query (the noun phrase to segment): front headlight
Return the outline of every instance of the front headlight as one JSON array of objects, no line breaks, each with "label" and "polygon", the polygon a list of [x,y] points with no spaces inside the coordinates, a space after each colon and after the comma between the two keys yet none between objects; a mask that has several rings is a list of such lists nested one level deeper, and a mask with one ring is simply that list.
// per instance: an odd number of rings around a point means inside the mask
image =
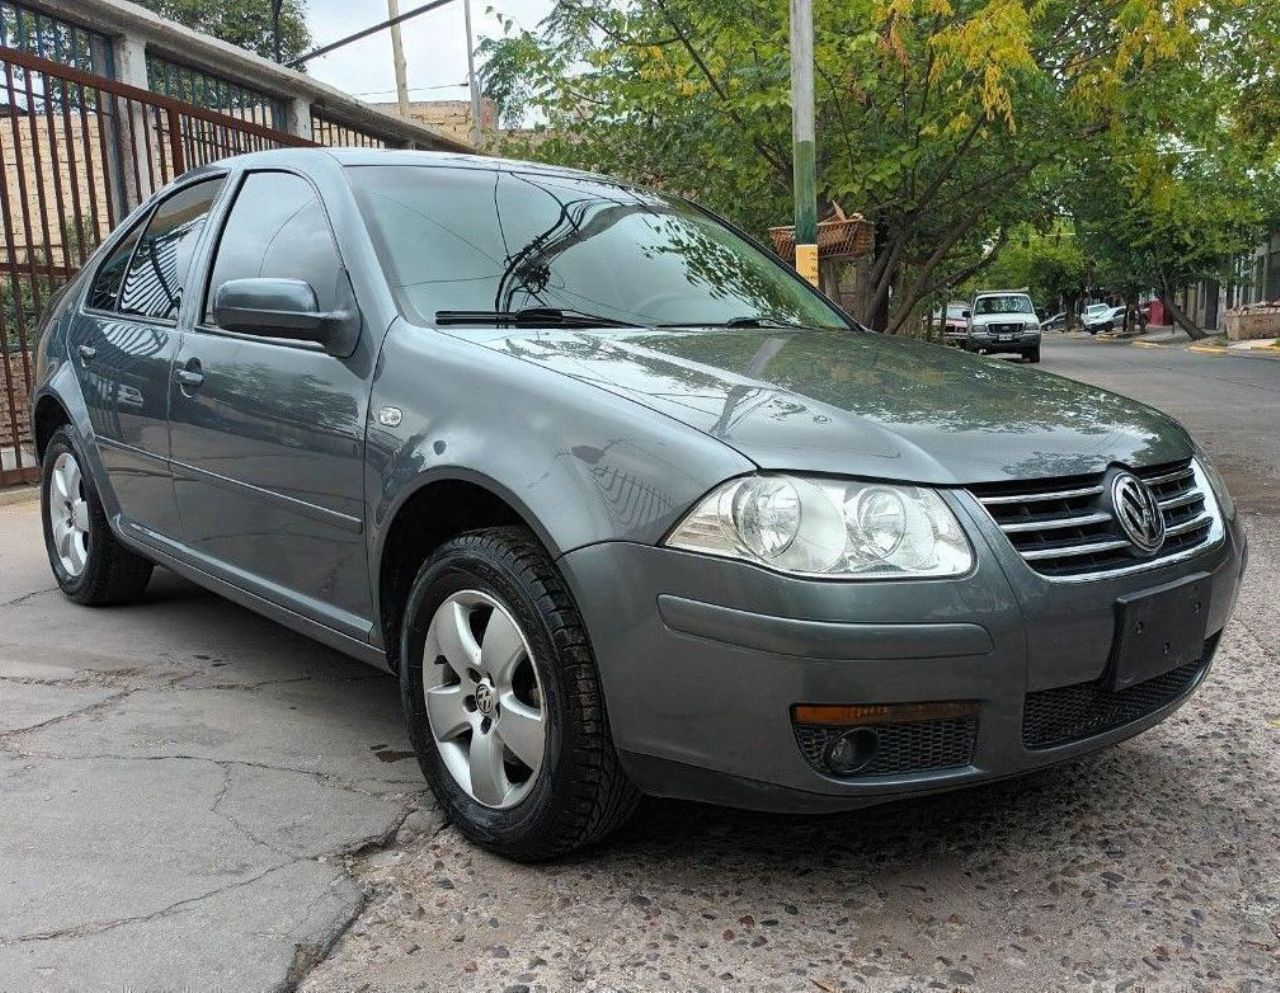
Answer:
[{"label": "front headlight", "polygon": [[756,475],[732,480],[711,491],[679,524],[664,542],[668,547],[745,560],[787,574],[823,578],[870,579],[958,576],[971,570],[973,559],[971,549],[954,515],[935,491],[915,486],[782,475]]},{"label": "front headlight", "polygon": [[1202,451],[1198,451],[1195,461],[1207,479],[1223,515],[1225,519],[1233,519],[1236,515],[1236,507],[1234,501],[1229,492],[1224,479]]}]

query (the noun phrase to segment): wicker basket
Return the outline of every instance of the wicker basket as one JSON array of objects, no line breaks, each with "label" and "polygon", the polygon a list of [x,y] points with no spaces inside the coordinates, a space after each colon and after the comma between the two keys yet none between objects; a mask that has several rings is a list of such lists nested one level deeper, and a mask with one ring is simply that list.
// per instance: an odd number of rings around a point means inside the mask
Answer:
[{"label": "wicker basket", "polygon": [[[855,258],[867,253],[872,248],[872,227],[859,213],[847,217],[837,203],[834,218],[818,222],[817,238],[820,256],[824,258]],[[793,261],[795,254],[794,225],[771,227],[769,231],[776,253],[785,261]]]}]

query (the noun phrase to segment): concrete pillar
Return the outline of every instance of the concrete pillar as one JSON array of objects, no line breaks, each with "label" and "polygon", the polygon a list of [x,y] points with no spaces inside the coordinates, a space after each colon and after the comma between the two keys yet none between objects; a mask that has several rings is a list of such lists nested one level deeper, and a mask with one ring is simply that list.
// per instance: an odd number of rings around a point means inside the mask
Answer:
[{"label": "concrete pillar", "polygon": [[312,141],[313,137],[311,123],[311,100],[306,97],[292,97],[286,101],[285,108],[286,119],[285,128],[289,133]]}]

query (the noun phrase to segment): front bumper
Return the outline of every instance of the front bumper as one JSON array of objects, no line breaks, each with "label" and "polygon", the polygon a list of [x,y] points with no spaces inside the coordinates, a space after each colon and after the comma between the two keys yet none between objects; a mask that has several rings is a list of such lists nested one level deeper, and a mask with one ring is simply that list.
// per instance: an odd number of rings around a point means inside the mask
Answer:
[{"label": "front bumper", "polygon": [[968,346],[972,349],[979,349],[996,352],[1007,351],[1016,352],[1038,347],[1041,343],[1042,336],[1040,330],[1005,333],[994,333],[979,329],[970,329],[967,338]]},{"label": "front bumper", "polygon": [[[856,808],[906,795],[943,790],[1027,772],[1122,740],[1164,719],[1203,681],[1217,637],[1233,608],[1244,561],[1243,537],[1230,521],[1223,542],[1188,561],[1126,576],[1083,583],[1054,582],[1031,570],[976,504],[954,496],[955,509],[968,518],[975,541],[976,568],[963,579],[898,582],[826,582],[787,578],[743,563],[630,543],[603,543],[571,551],[560,560],[588,628],[601,672],[613,738],[629,775],[644,792],[764,810],[815,811]],[[1204,663],[1166,700],[1123,723],[1050,748],[1025,745],[1024,713],[1062,687],[1077,707],[1089,704],[1075,690],[1103,677],[1115,634],[1117,598],[1201,572],[1212,585]],[[841,777],[823,770],[793,720],[792,706],[927,703],[971,701],[975,718],[962,765]]]}]

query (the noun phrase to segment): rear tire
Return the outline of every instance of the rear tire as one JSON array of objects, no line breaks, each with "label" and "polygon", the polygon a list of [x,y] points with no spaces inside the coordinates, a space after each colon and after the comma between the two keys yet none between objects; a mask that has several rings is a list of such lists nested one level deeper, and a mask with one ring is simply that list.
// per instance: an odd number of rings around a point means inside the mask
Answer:
[{"label": "rear tire", "polygon": [[69,429],[65,426],[57,429],[49,440],[42,460],[41,493],[42,520],[46,547],[51,567],[60,588],[72,601],[89,606],[101,606],[131,602],[142,596],[153,570],[153,564],[125,547],[111,531],[97,490]]},{"label": "rear tire", "polygon": [[[424,562],[409,596],[403,625],[400,681],[409,734],[424,775],[449,818],[471,841],[509,858],[528,862],[553,858],[602,840],[629,819],[640,797],[620,767],[609,730],[600,679],[583,622],[557,568],[535,537],[523,528],[502,527],[472,532],[446,542]],[[497,623],[494,658],[520,658],[505,667],[488,659],[490,632]],[[529,719],[536,716],[545,731],[540,744],[531,744]],[[515,648],[502,653],[503,638]]]}]

